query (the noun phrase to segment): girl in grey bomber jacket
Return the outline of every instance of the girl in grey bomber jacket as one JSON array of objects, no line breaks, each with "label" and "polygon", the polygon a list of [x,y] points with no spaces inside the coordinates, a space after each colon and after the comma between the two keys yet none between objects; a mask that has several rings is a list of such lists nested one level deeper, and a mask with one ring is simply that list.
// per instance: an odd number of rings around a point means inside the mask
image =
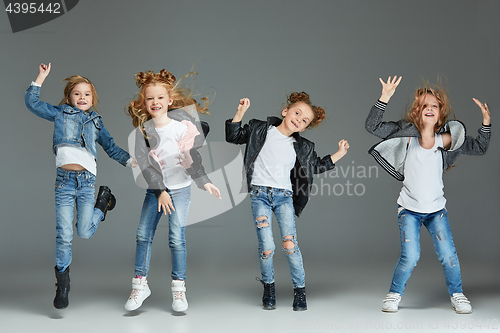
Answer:
[{"label": "girl in grey bomber jacket", "polygon": [[450,108],[447,95],[440,86],[426,86],[415,91],[415,99],[404,120],[383,122],[382,118],[387,104],[401,81],[401,77],[396,76],[385,81],[379,79],[383,87],[381,97],[371,109],[365,124],[366,130],[384,140],[370,148],[369,152],[383,168],[398,180],[404,183],[397,201],[401,246],[401,253],[393,275],[390,289],[382,304],[382,312],[397,312],[407,282],[420,257],[420,230],[423,224],[432,236],[436,253],[442,265],[453,310],[457,313],[466,314],[473,312],[470,302],[463,293],[459,261],[454,245],[447,214],[443,189],[442,172],[452,166],[459,154],[482,155],[487,151],[490,138],[490,125],[491,117],[487,106],[474,98],[475,103],[480,107],[483,115],[483,122],[476,139],[466,135],[465,126],[457,120],[447,121],[450,114]]}]

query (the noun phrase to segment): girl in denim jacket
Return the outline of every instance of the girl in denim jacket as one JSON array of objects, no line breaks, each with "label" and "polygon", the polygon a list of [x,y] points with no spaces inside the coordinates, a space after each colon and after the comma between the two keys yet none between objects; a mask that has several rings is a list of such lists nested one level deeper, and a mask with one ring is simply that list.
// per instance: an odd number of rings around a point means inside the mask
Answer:
[{"label": "girl in denim jacket", "polygon": [[127,110],[135,128],[135,156],[143,179],[148,187],[143,204],[136,239],[135,274],[132,280],[132,291],[125,305],[127,311],[137,310],[151,293],[147,282],[153,238],[160,218],[168,213],[169,233],[169,244],[172,259],[171,288],[173,301],[172,306],[173,311],[180,312],[186,311],[188,307],[185,282],[186,262],[186,246],[185,233],[187,216],[190,204],[191,184],[193,179],[198,187],[220,198],[219,189],[212,184],[205,172],[197,149],[202,145],[208,132],[208,124],[196,121],[195,117],[182,109],[189,106],[199,112],[207,112],[207,106],[203,107],[196,103],[187,89],[181,89],[172,74],[164,69],[157,74],[151,71],[135,74],[136,83],[140,90],[136,99],[129,104]]},{"label": "girl in denim jacket", "polygon": [[113,139],[102,123],[101,117],[94,109],[98,103],[98,98],[94,85],[86,78],[74,75],[65,79],[67,83],[64,90],[64,98],[59,105],[52,105],[39,100],[40,88],[52,68],[50,62],[49,65],[40,64],[38,77],[31,84],[25,94],[26,105],[31,112],[40,117],[54,122],[53,149],[56,156],[57,177],[55,182],[56,236],[55,266],[56,284],[56,293],[53,304],[56,309],[64,309],[69,305],[68,294],[70,290],[69,268],[71,261],[71,247],[73,235],[73,224],[74,206],[76,202],[77,218],[76,228],[79,236],[86,239],[91,238],[94,234],[100,222],[104,220],[106,213],[114,208],[116,200],[108,187],[101,185],[94,205],[97,147],[98,142],[107,154],[122,165],[126,166],[130,158],[129,154],[114,143]]},{"label": "girl in denim jacket", "polygon": [[273,258],[275,247],[272,231],[271,216],[274,213],[280,227],[283,249],[288,259],[294,290],[293,311],[307,310],[305,287],[305,273],[301,254],[296,237],[295,215],[299,216],[307,202],[314,175],[333,169],[335,165],[347,152],[349,145],[346,140],[340,140],[338,153],[319,158],[314,150],[314,143],[298,135],[309,127],[316,127],[325,117],[324,109],[312,105],[308,94],[294,92],[289,97],[286,106],[282,111],[283,119],[268,117],[267,121],[252,119],[247,125],[241,126],[241,121],[250,104],[249,98],[241,99],[235,117],[226,121],[226,141],[237,144],[246,144],[244,163],[247,183],[245,185],[250,193],[255,226],[259,244],[258,252],[264,290],[262,304],[264,309],[275,309],[275,291]]},{"label": "girl in denim jacket", "polygon": [[384,140],[371,148],[369,152],[385,170],[404,183],[397,201],[401,244],[401,254],[394,272],[390,290],[383,302],[382,312],[396,312],[407,282],[420,256],[420,229],[422,225],[426,227],[433,239],[435,250],[442,265],[453,309],[460,314],[472,313],[472,308],[469,301],[463,293],[459,262],[453,241],[445,206],[446,202],[443,191],[442,172],[452,166],[459,154],[481,155],[486,152],[490,138],[490,114],[487,105],[473,99],[483,113],[483,122],[476,139],[465,135],[465,126],[457,120],[448,121],[450,107],[447,95],[440,86],[430,86],[426,83],[424,88],[416,89],[414,101],[404,120],[393,122],[383,122],[382,118],[387,104],[401,81],[401,77],[394,76],[385,82],[379,79],[383,86],[381,97],[371,109],[366,122],[366,130]]}]

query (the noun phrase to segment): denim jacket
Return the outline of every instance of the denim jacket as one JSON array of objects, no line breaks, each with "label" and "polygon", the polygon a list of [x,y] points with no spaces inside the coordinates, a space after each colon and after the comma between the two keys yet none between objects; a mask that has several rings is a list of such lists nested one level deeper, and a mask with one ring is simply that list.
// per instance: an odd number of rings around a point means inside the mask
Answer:
[{"label": "denim jacket", "polygon": [[[404,120],[384,122],[382,118],[387,104],[379,101],[371,108],[365,123],[365,127],[368,132],[384,139],[370,148],[369,152],[381,166],[385,170],[396,179],[400,181],[404,181],[404,165],[406,157],[408,140],[409,137],[416,137],[420,138],[421,136],[414,124]],[[442,126],[439,133],[449,133],[451,136],[451,145],[450,149],[438,148],[441,151],[443,160],[443,170],[450,168],[456,160],[460,154],[473,155],[482,155],[486,153],[489,143],[491,135],[491,126],[482,125],[478,131],[478,135],[476,138],[466,135],[466,130],[464,124],[457,120],[451,120]]]},{"label": "denim jacket", "polygon": [[116,145],[113,139],[102,123],[101,116],[91,107],[88,112],[83,111],[77,108],[65,104],[55,106],[39,100],[40,87],[36,86],[31,86],[26,90],[25,97],[25,102],[28,109],[36,115],[44,119],[54,122],[53,147],[54,153],[56,153],[56,147],[62,144],[88,148],[97,159],[97,148],[96,143],[100,144],[108,156],[125,166],[130,156],[126,151]]},{"label": "denim jacket", "polygon": [[[313,182],[313,178],[314,174],[322,173],[334,168],[335,166],[329,154],[320,159],[314,150],[314,143],[300,136],[298,132],[292,135],[296,141],[293,145],[297,156],[295,164],[290,175],[292,186],[295,215],[299,216],[307,203]],[[283,121],[276,117],[268,117],[267,121],[252,119],[248,124],[241,128],[241,122],[232,123],[232,119],[226,120],[226,141],[231,143],[247,145],[245,150],[244,161],[248,189],[250,188],[253,171],[253,163],[259,153],[265,142],[267,134],[267,130],[270,125],[277,126]]]}]

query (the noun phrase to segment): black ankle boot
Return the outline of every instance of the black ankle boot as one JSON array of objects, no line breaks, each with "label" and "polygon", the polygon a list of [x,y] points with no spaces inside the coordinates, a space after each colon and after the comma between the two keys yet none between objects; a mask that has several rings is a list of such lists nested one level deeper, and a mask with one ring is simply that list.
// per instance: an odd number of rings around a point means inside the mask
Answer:
[{"label": "black ankle boot", "polygon": [[70,282],[69,271],[70,271],[69,267],[62,273],[58,272],[57,267],[58,266],[54,267],[55,271],[56,281],[57,279],[56,285],[57,289],[56,290],[56,295],[54,299],[53,304],[56,309],[63,309],[67,308],[69,304],[68,295],[70,288]]},{"label": "black ankle boot", "polygon": [[258,277],[257,280],[261,282],[264,286],[264,290],[262,300],[262,304],[264,309],[269,310],[275,309],[276,300],[275,297],[275,283],[266,283],[260,279]]},{"label": "black ankle boot", "polygon": [[102,221],[104,221],[106,216],[106,213],[114,208],[116,204],[116,199],[109,188],[106,186],[100,186],[95,205],[95,208],[97,208],[101,210],[104,214]]},{"label": "black ankle boot", "polygon": [[306,296],[305,287],[301,288],[295,288],[294,291],[293,310],[296,311],[302,311],[307,310]]}]

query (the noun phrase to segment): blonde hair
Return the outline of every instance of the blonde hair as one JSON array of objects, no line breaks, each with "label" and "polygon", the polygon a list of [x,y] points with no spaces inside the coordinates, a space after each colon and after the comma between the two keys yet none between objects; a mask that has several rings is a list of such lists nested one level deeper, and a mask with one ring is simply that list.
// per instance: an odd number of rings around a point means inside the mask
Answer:
[{"label": "blonde hair", "polygon": [[184,79],[192,75],[197,75],[197,73],[192,71],[184,76],[176,83],[176,79],[174,75],[163,68],[158,74],[152,71],[142,72],[135,74],[136,85],[141,89],[137,94],[135,99],[126,107],[125,111],[132,119],[132,123],[135,128],[139,127],[143,131],[143,124],[152,118],[145,108],[145,89],[150,86],[157,85],[164,87],[167,91],[169,96],[173,101],[172,105],[168,107],[171,109],[180,108],[189,105],[195,104],[196,108],[199,113],[208,114],[208,110],[209,102],[207,97],[200,98],[204,103],[203,107],[194,99],[190,89],[183,87],[179,87],[179,83]]},{"label": "blonde hair", "polygon": [[94,85],[90,80],[84,77],[77,75],[72,75],[63,80],[63,81],[67,81],[66,85],[64,89],[64,97],[59,104],[60,105],[67,104],[67,101],[70,97],[70,95],[73,89],[77,84],[84,83],[89,84],[91,88],[92,98],[93,103],[92,106],[96,109],[97,109],[98,101],[99,103],[98,98],[95,86]]},{"label": "blonde hair", "polygon": [[410,108],[406,113],[404,119],[405,120],[414,124],[419,132],[422,127],[422,115],[423,103],[426,95],[431,95],[435,97],[438,102],[440,110],[439,118],[435,126],[436,134],[447,121],[451,113],[451,109],[447,90],[444,89],[439,79],[436,85],[432,85],[427,81],[423,79],[423,88],[416,89],[414,96],[414,100]]},{"label": "blonde hair", "polygon": [[319,125],[320,122],[324,120],[326,116],[325,111],[322,107],[317,107],[319,106],[312,105],[309,94],[302,92],[293,92],[289,95],[287,95],[287,103],[283,104],[287,108],[293,107],[292,106],[297,103],[302,102],[309,106],[313,110],[314,117],[306,128],[313,128]]}]

